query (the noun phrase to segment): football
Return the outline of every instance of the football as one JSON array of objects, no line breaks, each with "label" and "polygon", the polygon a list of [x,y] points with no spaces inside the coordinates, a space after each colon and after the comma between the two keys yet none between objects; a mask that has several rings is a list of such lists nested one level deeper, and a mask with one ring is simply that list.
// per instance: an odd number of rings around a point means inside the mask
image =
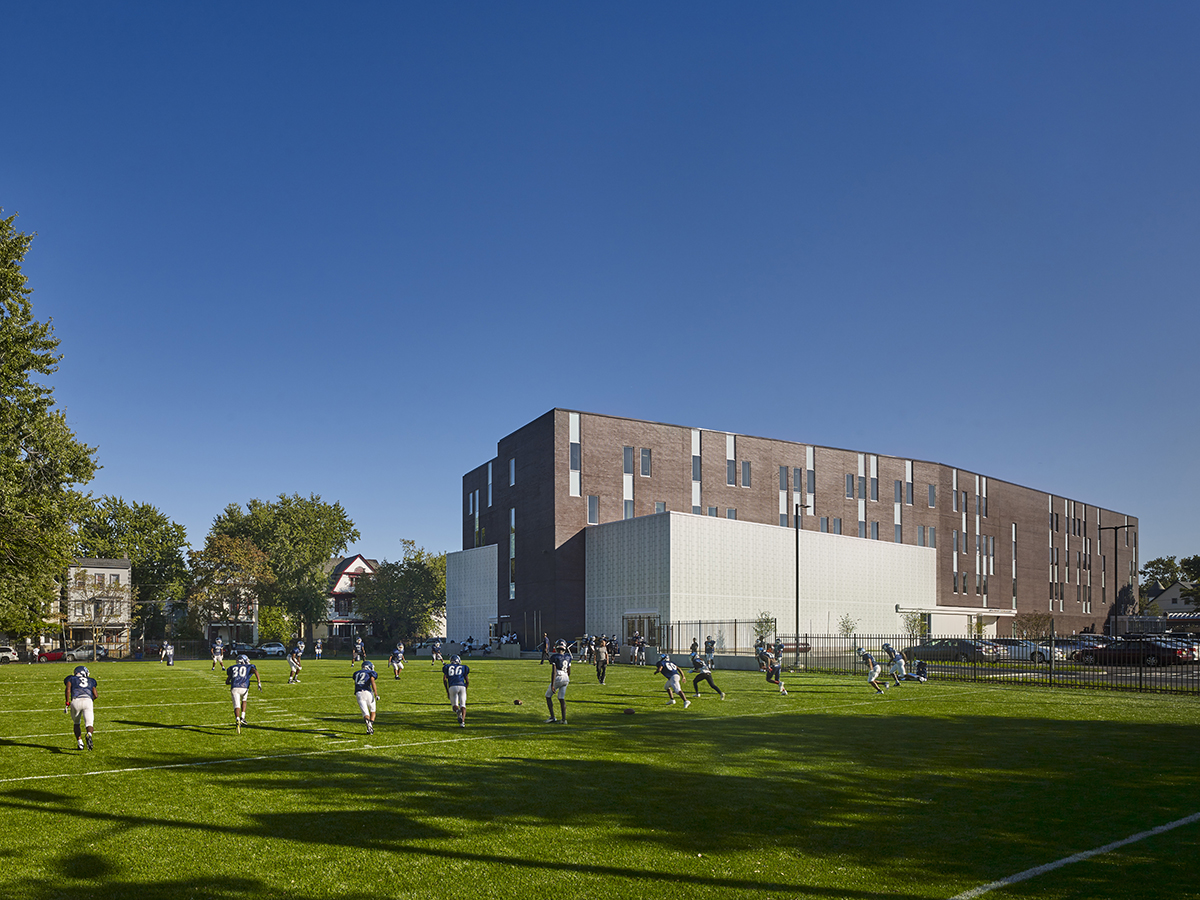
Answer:
[{"label": "football", "polygon": [[514,699],[513,703],[518,706],[522,705],[522,701],[519,699]]},{"label": "football", "polygon": [[632,708],[627,708],[624,710],[624,714],[629,715],[635,714],[635,710]]}]

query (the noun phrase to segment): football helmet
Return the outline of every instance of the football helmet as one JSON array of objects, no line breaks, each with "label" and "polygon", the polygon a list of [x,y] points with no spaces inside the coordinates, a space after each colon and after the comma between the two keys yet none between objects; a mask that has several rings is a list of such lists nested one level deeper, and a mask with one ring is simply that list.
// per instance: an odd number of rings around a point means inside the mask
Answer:
[{"label": "football helmet", "polygon": [[249,658],[244,654],[238,656],[237,662],[242,665],[249,665]]},{"label": "football helmet", "polygon": [[451,657],[451,662],[456,664],[461,663],[461,657],[457,654]]},{"label": "football helmet", "polygon": [[90,674],[86,666],[80,665],[74,668],[74,675],[82,675],[86,677]]},{"label": "football helmet", "polygon": [[362,669],[374,671],[373,663],[369,660],[363,660],[361,667]]},{"label": "football helmet", "polygon": [[567,650],[567,645],[564,639],[559,639],[554,645],[556,650]]},{"label": "football helmet", "polygon": [[866,652],[864,648],[860,647],[855,650],[857,656],[860,657],[864,656]]},{"label": "football helmet", "polygon": [[889,643],[885,643],[881,645],[881,649],[885,651],[890,651],[893,649],[891,645]]}]

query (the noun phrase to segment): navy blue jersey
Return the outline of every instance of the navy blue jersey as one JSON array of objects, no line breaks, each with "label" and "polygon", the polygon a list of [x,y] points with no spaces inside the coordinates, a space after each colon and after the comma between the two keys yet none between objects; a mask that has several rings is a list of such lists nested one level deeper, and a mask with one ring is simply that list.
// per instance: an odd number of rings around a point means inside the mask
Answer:
[{"label": "navy blue jersey", "polygon": [[371,690],[371,681],[376,678],[376,673],[371,669],[359,669],[353,673],[353,678],[355,686],[355,692]]},{"label": "navy blue jersey", "polygon": [[697,656],[692,659],[692,666],[695,674],[710,674],[711,670],[705,661],[701,657]]},{"label": "navy blue jersey", "polygon": [[668,680],[677,675],[681,674],[679,667],[669,659],[660,662],[659,665],[661,672]]},{"label": "navy blue jersey", "polygon": [[890,645],[884,648],[884,650],[887,654],[890,662],[894,662],[900,658],[900,654],[893,648]]},{"label": "navy blue jersey", "polygon": [[715,647],[715,641],[710,639],[705,641],[704,647],[705,653],[709,655],[713,654]]},{"label": "navy blue jersey", "polygon": [[257,673],[256,668],[253,664],[247,663],[238,663],[227,667],[227,676],[226,683],[234,688],[248,688],[252,677],[256,677]]},{"label": "navy blue jersey", "polygon": [[85,698],[92,699],[94,690],[97,684],[96,680],[87,675],[81,674],[73,674],[64,678],[64,683],[70,690],[71,700]]},{"label": "navy blue jersey", "polygon": [[573,659],[569,651],[557,651],[550,655],[549,660],[553,668],[558,672],[564,674],[569,674],[570,665]]},{"label": "navy blue jersey", "polygon": [[402,650],[396,649],[392,651],[390,659],[391,662],[397,662],[401,661],[403,655]]},{"label": "navy blue jersey", "polygon": [[449,687],[458,686],[466,686],[469,672],[469,667],[460,663],[449,663],[443,666],[443,673]]},{"label": "navy blue jersey", "polygon": [[876,664],[874,657],[869,653],[864,653],[862,656],[862,660],[868,669],[873,668]]},{"label": "navy blue jersey", "polygon": [[301,651],[298,649],[293,649],[289,655],[289,662],[298,663],[301,657]]}]

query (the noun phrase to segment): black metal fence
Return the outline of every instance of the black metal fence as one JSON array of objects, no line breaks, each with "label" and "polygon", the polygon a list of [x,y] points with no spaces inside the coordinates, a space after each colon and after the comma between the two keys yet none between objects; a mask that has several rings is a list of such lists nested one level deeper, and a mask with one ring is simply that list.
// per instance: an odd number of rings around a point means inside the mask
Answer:
[{"label": "black metal fence", "polygon": [[785,663],[795,669],[866,676],[867,670],[858,650],[867,650],[883,668],[881,679],[894,680],[888,673],[891,663],[882,646],[885,642],[904,654],[909,679],[921,660],[928,680],[1039,686],[1063,688],[1200,694],[1200,640],[1163,635],[1129,635],[1127,639],[1107,643],[1088,635],[1035,640],[981,638],[953,635],[920,637],[896,633],[892,635],[801,635],[799,642],[785,640]]}]

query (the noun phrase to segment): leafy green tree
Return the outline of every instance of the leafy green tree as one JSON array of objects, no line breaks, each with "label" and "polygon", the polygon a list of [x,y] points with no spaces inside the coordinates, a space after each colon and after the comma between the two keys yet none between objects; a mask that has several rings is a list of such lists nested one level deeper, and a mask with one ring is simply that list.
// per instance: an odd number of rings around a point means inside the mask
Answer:
[{"label": "leafy green tree", "polygon": [[1141,582],[1140,591],[1142,599],[1146,598],[1150,582],[1156,581],[1165,588],[1183,577],[1182,569],[1175,556],[1164,556],[1147,561],[1139,571]]},{"label": "leafy green tree", "polygon": [[776,634],[776,619],[769,611],[761,611],[755,621],[753,627],[754,632],[757,640],[765,641]]},{"label": "leafy green tree", "polygon": [[263,595],[277,581],[266,556],[250,539],[220,534],[210,534],[203,549],[188,553],[193,577],[189,598],[189,618],[193,629],[216,621],[233,623],[234,640],[245,640],[250,635],[240,633],[240,629],[252,623],[255,603],[261,604]]},{"label": "leafy green tree", "polygon": [[375,633],[389,643],[398,640],[412,640],[429,634],[435,617],[444,613],[446,601],[446,568],[445,553],[434,554],[416,546],[414,541],[403,540],[404,554],[400,561],[382,561],[373,576],[358,578],[355,589],[355,608],[361,616],[375,625]]},{"label": "leafy green tree", "polygon": [[79,556],[98,558],[127,558],[131,561],[135,608],[134,627],[137,634],[164,637],[166,615],[172,612],[174,605],[184,601],[189,581],[189,574],[185,556],[188,546],[185,528],[148,503],[128,503],[121,497],[103,496],[81,517],[77,535]]},{"label": "leafy green tree", "polygon": [[261,606],[259,610],[258,631],[258,638],[260,642],[276,641],[287,643],[293,635],[292,621],[284,609],[276,606]]},{"label": "leafy green tree", "polygon": [[50,321],[40,322],[34,318],[27,279],[20,269],[33,236],[19,233],[14,226],[15,215],[0,219],[0,630],[25,637],[39,632],[57,590],[56,579],[64,577],[76,546],[71,526],[87,504],[77,487],[89,482],[95,473],[94,449],[79,442],[54,404],[53,391],[33,378],[54,373],[61,358]]},{"label": "leafy green tree", "polygon": [[360,535],[340,503],[326,503],[316,494],[307,497],[282,495],[270,503],[255,499],[248,503],[244,511],[239,504],[230,504],[213,523],[209,536],[222,535],[247,539],[266,554],[275,577],[273,584],[263,586],[260,597],[263,604],[281,606],[291,614],[296,624],[303,622],[309,626],[324,619],[327,613],[328,581],[323,567],[329,559],[344,552],[351,542],[358,540]]}]

